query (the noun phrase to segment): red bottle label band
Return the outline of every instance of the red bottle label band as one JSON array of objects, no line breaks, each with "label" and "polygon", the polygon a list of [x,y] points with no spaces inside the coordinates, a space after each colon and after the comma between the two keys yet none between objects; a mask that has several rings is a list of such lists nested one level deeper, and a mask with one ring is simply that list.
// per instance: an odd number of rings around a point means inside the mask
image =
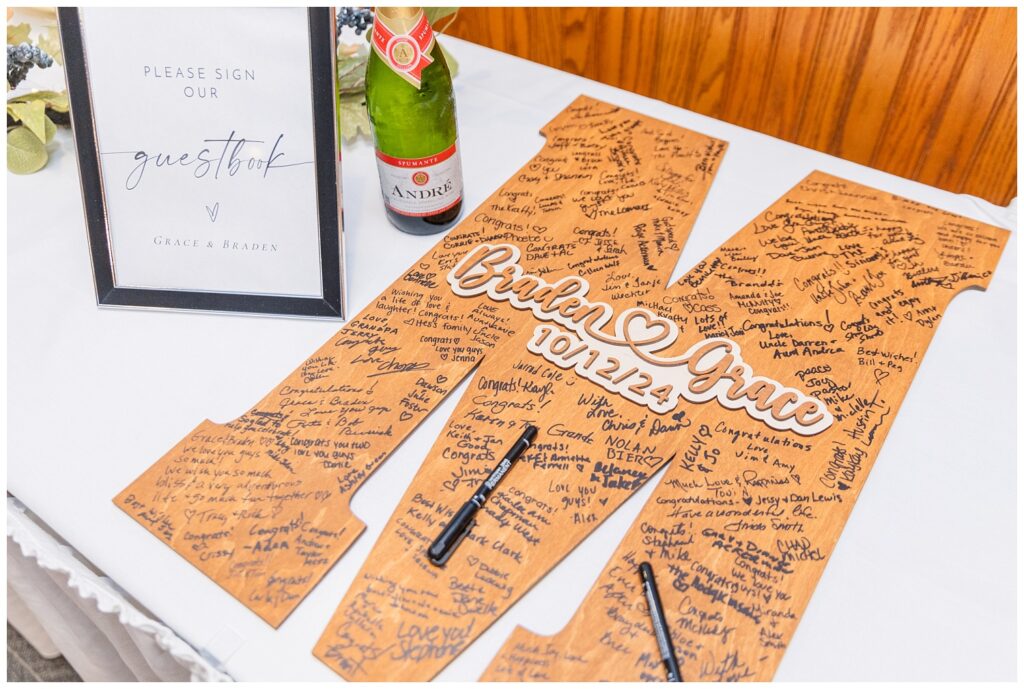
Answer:
[{"label": "red bottle label band", "polygon": [[376,150],[377,162],[383,197],[387,206],[396,213],[412,217],[432,216],[450,209],[462,200],[462,180],[461,161],[456,142],[446,150],[430,156],[415,159],[397,158]]},{"label": "red bottle label band", "polygon": [[410,20],[385,18],[379,10],[375,14],[373,26],[372,45],[375,52],[393,71],[418,89],[421,85],[422,71],[434,61],[429,55],[435,44],[434,33],[426,16],[421,9],[417,16]]},{"label": "red bottle label band", "polygon": [[457,145],[454,144],[444,151],[427,157],[415,159],[399,158],[388,155],[379,150],[376,151],[377,158],[386,163],[395,167],[412,168],[421,168],[435,165],[444,161],[453,156],[457,155]]}]

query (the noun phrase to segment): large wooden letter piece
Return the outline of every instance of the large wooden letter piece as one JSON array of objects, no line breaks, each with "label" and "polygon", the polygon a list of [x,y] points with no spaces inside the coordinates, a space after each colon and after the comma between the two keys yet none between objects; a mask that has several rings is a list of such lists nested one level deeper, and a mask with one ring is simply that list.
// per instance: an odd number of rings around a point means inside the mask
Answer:
[{"label": "large wooden letter piece", "polygon": [[[650,360],[678,359],[699,342],[729,340],[732,363],[698,361],[695,390],[715,376],[721,395],[696,404],[677,396],[661,414],[651,386],[639,377],[643,370],[686,384],[687,366],[652,365],[614,384],[632,365],[623,347],[585,347],[556,345],[543,304],[527,303],[528,288],[515,291],[521,309],[534,309],[535,321],[490,353],[416,476],[313,652],[349,680],[424,680],[435,676],[673,455],[670,468],[634,532],[570,628],[550,641],[518,629],[484,678],[511,680],[664,679],[635,566],[645,558],[655,565],[685,666],[706,668],[695,678],[769,677],[837,536],[947,302],[961,288],[987,285],[1007,232],[816,172],[668,290],[618,300],[619,285],[589,290],[589,302],[607,301],[623,319],[635,307],[648,310],[635,341],[659,337],[657,316],[672,320],[681,335],[674,346]],[[490,496],[473,529],[442,569],[429,564],[424,551],[528,422],[542,427],[536,443]],[[803,398],[786,398],[800,390],[826,407],[804,417],[811,425],[783,431],[763,410],[793,411]],[[492,291],[468,289],[461,263],[447,279],[465,298],[489,302],[510,297],[497,280]],[[730,666],[736,650],[760,645],[772,651],[741,659],[743,671]],[[574,275],[568,267],[543,276],[549,284]],[[725,644],[712,650],[693,630]],[[622,364],[602,380],[610,355]],[[478,256],[500,255],[496,246]]]},{"label": "large wooden letter piece", "polygon": [[529,323],[529,315],[507,305],[454,297],[443,276],[480,242],[514,241],[524,248],[523,265],[538,275],[569,268],[600,288],[617,289],[634,299],[664,282],[674,266],[724,153],[726,143],[582,96],[545,127],[545,147],[378,298],[248,412],[228,424],[205,421],[114,498],[115,504],[270,624],[277,627],[359,535],[365,525],[349,511],[350,496],[402,440],[490,350]]},{"label": "large wooden letter piece", "polygon": [[[746,415],[709,404],[693,407],[689,427],[657,443],[678,453],[643,510],[569,624],[553,637],[540,637],[520,627],[514,631],[482,678],[488,680],[665,680],[665,674],[636,569],[640,561],[652,562],[685,681],[771,680],[816,585],[949,301],[962,289],[987,286],[1009,234],[1005,231],[820,173],[815,172],[669,289],[665,307],[698,300],[704,313],[686,324],[693,335],[733,337],[756,372],[800,386],[829,405],[836,423],[810,438],[766,428]],[[964,400],[936,400],[936,405]]]}]

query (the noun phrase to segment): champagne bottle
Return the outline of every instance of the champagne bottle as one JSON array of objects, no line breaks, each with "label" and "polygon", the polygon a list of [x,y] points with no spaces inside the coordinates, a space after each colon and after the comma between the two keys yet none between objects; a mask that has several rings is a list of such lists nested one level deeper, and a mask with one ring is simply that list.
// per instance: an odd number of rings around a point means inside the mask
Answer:
[{"label": "champagne bottle", "polygon": [[463,184],[451,74],[422,8],[381,7],[376,9],[366,77],[366,102],[374,136],[378,171],[388,219],[400,230],[413,234],[433,234],[452,227],[461,215]]}]

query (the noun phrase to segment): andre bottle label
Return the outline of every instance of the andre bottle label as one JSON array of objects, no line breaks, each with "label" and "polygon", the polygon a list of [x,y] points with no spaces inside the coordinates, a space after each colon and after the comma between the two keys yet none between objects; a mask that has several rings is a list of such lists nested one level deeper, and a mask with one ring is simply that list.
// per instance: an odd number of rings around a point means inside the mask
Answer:
[{"label": "andre bottle label", "polygon": [[388,207],[398,214],[414,217],[432,216],[452,208],[462,200],[462,173],[457,140],[447,149],[431,156],[415,159],[392,157],[377,149],[376,155],[383,196]]},{"label": "andre bottle label", "polygon": [[451,75],[443,53],[423,10],[418,7],[377,7],[366,76],[366,102],[375,142],[376,160],[388,221],[404,233],[424,235],[445,231],[456,223],[462,212],[463,182]]},{"label": "andre bottle label", "polygon": [[379,11],[375,13],[372,37],[372,45],[375,52],[393,71],[418,89],[420,88],[423,70],[433,62],[431,55],[435,42],[433,29],[421,9],[417,14],[410,17],[390,17]]}]

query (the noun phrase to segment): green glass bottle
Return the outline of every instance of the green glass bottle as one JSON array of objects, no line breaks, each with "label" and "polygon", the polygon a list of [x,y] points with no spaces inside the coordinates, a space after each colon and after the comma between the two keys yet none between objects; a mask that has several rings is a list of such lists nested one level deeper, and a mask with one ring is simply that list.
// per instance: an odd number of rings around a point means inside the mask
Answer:
[{"label": "green glass bottle", "polygon": [[413,234],[431,234],[443,231],[454,225],[461,214],[463,185],[460,154],[458,148],[456,116],[451,74],[430,25],[421,8],[376,8],[371,41],[373,48],[369,57],[366,75],[366,103],[374,135],[377,165],[388,218],[400,230]]}]

